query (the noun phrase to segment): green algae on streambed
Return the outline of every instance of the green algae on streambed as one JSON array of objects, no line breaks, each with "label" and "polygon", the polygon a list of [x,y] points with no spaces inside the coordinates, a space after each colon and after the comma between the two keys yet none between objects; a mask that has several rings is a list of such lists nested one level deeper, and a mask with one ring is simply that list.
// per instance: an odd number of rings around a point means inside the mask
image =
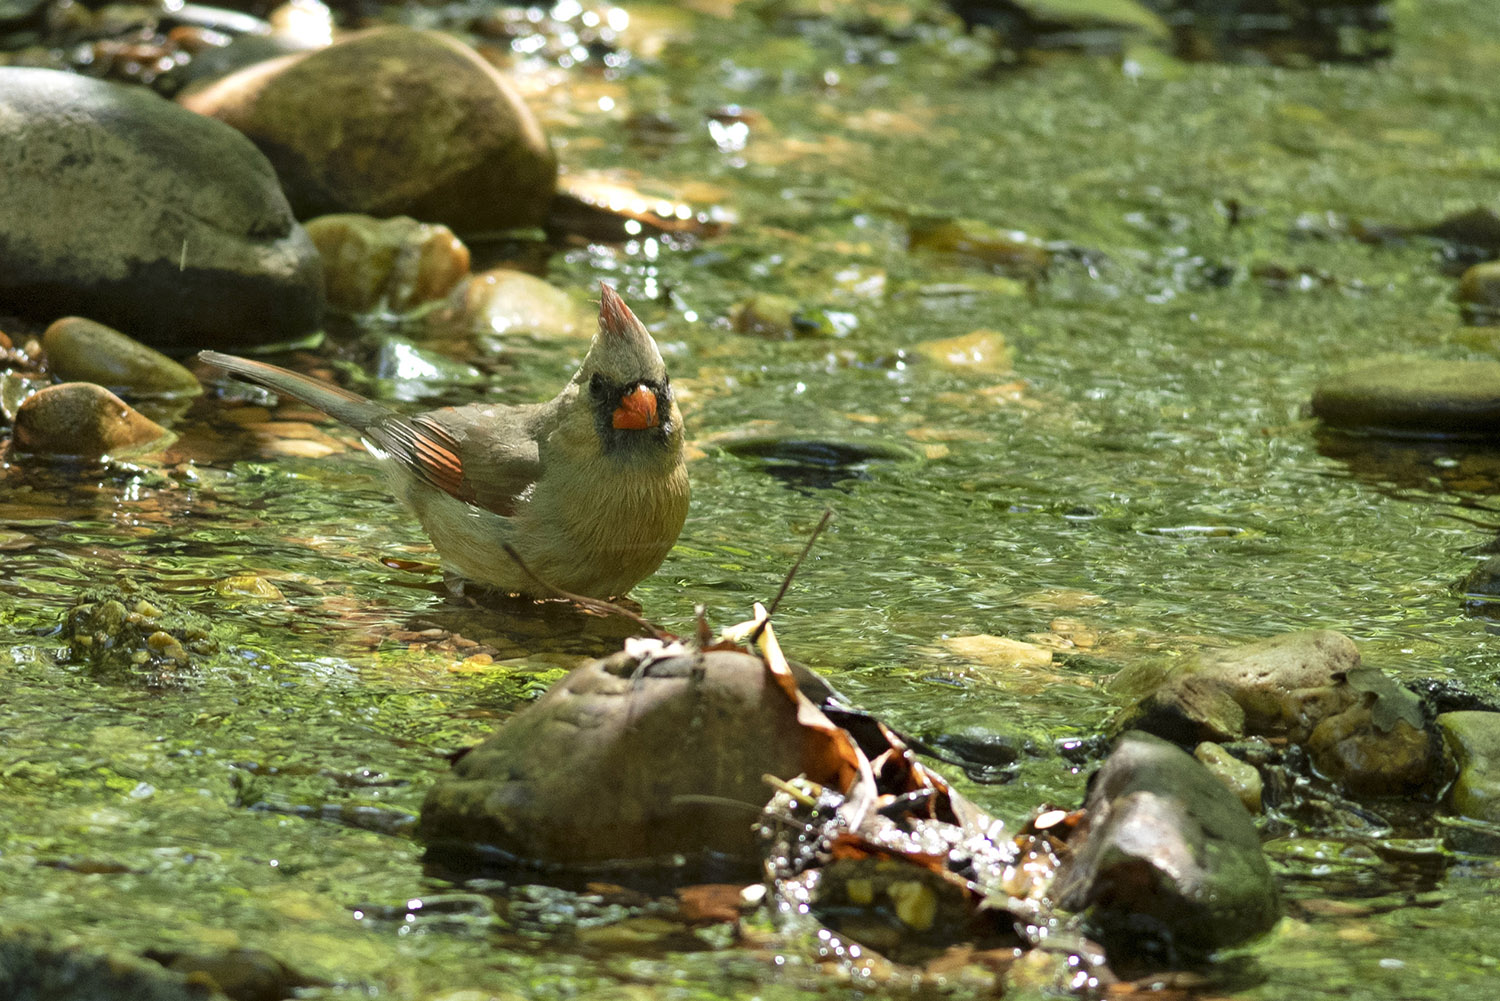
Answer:
[{"label": "green algae on streambed", "polygon": [[[1304,70],[1063,58],[996,77],[980,42],[937,28],[897,42],[828,22],[676,15],[678,38],[615,84],[617,107],[550,127],[570,168],[628,168],[669,185],[714,184],[741,220],[715,241],[572,250],[554,261],[552,281],[580,291],[608,273],[657,333],[705,458],[693,462],[694,506],[677,550],[633,595],[656,622],[686,633],[698,602],[722,625],[770,596],[826,504],[838,513],[777,616],[783,645],[876,715],[919,735],[972,723],[1006,729],[1040,748],[1008,786],[958,782],[967,796],[1014,822],[1040,802],[1077,803],[1084,771],[1050,746],[1096,735],[1114,708],[1101,680],[1134,659],[1320,625],[1353,635],[1369,663],[1408,680],[1439,677],[1491,697],[1500,690],[1497,641],[1449,589],[1492,537],[1490,454],[1474,443],[1398,451],[1320,435],[1302,413],[1316,378],[1343,363],[1386,351],[1488,358],[1493,336],[1461,325],[1431,243],[1367,245],[1304,223],[1327,216],[1424,224],[1498,198],[1500,151],[1492,139],[1500,8],[1457,1],[1398,5],[1397,57],[1388,66]],[[514,607],[497,616],[446,605],[434,573],[379,561],[431,559],[419,528],[390,501],[369,462],[351,455],[0,473],[0,621],[10,649],[0,680],[0,930],[42,929],[104,951],[260,949],[331,985],[313,996],[458,997],[461,989],[544,997],[646,995],[787,997],[848,991],[811,945],[658,927],[649,916],[549,890],[511,887],[490,897],[423,872],[420,846],[396,832],[319,819],[325,806],[413,812],[450,751],[475,741],[574,661],[618,645],[618,624]],[[1219,970],[1234,997],[1458,998],[1494,981],[1500,952],[1488,927],[1500,869],[1480,858],[1435,873],[1331,844],[1321,856],[1271,845],[1294,902],[1276,933]],[[221,650],[189,684],[165,690],[99,679],[63,659],[58,626],[84,591],[120,576],[151,586],[206,621]],[[896,444],[919,459],[863,461],[788,483],[764,457],[715,449],[717,436],[745,433]],[[973,231],[1065,243],[1040,282],[962,255],[906,247],[912,219],[956,218]],[[838,336],[766,343],[727,330],[729,307],[757,293],[780,294],[837,319]],[[983,328],[1005,334],[1015,376],[934,365],[911,346]],[[543,399],[569,374],[570,346],[517,353],[502,398]],[[989,661],[955,639],[981,635],[1042,638],[1062,651],[1045,670]],[[649,144],[625,124],[622,108],[678,122],[680,142]],[[243,573],[267,577],[281,598],[222,595],[214,585]],[[709,129],[702,112],[732,103],[754,110],[743,133]],[[498,651],[489,666],[423,633],[452,630]],[[217,404],[204,400],[177,427],[206,434]]]}]

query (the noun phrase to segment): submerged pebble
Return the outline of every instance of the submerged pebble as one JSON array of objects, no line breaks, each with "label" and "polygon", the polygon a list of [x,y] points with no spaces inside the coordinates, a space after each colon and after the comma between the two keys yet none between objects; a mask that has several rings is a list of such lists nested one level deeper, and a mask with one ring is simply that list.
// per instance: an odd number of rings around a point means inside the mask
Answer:
[{"label": "submerged pebble", "polygon": [[23,401],[17,409],[14,428],[14,446],[23,452],[66,457],[95,457],[145,451],[156,446],[164,447],[170,440],[170,432],[143,415],[105,388],[91,383],[70,382],[44,388]]},{"label": "submerged pebble", "polygon": [[177,608],[167,597],[125,579],[119,584],[89,591],[67,612],[62,631],[67,641],[70,661],[86,665],[93,674],[117,680],[138,679],[153,685],[180,685],[192,677],[203,659],[215,654],[219,648],[200,619]]},{"label": "submerged pebble", "polygon": [[43,346],[51,372],[63,380],[95,383],[130,396],[165,397],[192,396],[202,392],[202,386],[191,372],[177,362],[110,327],[86,318],[73,316],[59,319],[48,327],[43,337]]}]

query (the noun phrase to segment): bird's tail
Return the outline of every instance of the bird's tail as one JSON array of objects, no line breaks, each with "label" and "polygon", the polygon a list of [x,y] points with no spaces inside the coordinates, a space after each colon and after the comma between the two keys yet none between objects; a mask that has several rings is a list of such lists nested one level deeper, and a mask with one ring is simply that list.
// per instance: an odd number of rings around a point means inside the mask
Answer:
[{"label": "bird's tail", "polygon": [[196,356],[199,360],[237,376],[299,400],[358,430],[362,430],[390,416],[391,409],[350,391],[293,371],[267,363],[211,351],[202,351]]}]

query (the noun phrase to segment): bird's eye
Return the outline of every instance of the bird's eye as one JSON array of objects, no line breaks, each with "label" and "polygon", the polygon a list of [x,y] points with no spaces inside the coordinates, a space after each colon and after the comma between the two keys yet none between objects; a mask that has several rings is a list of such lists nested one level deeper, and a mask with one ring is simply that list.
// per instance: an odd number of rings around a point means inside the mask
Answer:
[{"label": "bird's eye", "polygon": [[606,381],[601,374],[596,373],[591,377],[589,385],[590,391],[595,397],[604,397],[607,393],[607,388]]}]

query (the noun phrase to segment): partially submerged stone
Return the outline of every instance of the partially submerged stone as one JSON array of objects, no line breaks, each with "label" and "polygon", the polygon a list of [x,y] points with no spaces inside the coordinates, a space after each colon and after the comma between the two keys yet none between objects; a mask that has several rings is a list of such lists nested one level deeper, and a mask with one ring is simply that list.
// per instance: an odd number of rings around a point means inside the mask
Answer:
[{"label": "partially submerged stone", "polygon": [[1145,670],[1122,672],[1115,685],[1125,689],[1146,689],[1116,720],[1116,731],[1140,729],[1187,746],[1256,736],[1284,739],[1307,748],[1314,767],[1352,793],[1383,795],[1411,792],[1434,781],[1436,752],[1419,698],[1376,669],[1362,667],[1357,649],[1346,636],[1329,630],[1308,630],[1205,654],[1151,678]]},{"label": "partially submerged stone", "polygon": [[193,374],[177,362],[110,327],[86,318],[73,316],[59,319],[47,328],[42,341],[50,372],[63,380],[95,383],[132,397],[177,397],[197,395],[202,392],[202,386]]},{"label": "partially submerged stone", "polygon": [[16,410],[13,446],[23,452],[61,457],[92,458],[138,453],[165,446],[172,438],[170,432],[141,414],[107,389],[91,383],[71,382],[47,387],[26,398]]},{"label": "partially submerged stone", "polygon": [[1500,433],[1500,361],[1444,360],[1397,357],[1364,364],[1322,381],[1313,392],[1312,412],[1332,426],[1398,434],[1480,436]]},{"label": "partially submerged stone", "polygon": [[1245,942],[1270,929],[1280,917],[1280,898],[1250,816],[1236,796],[1188,754],[1162,739],[1141,732],[1127,732],[1092,780],[1082,828],[1068,841],[1073,852],[1054,884],[1053,895],[1065,909],[1086,913],[1108,950],[1174,960]]},{"label": "partially submerged stone", "polygon": [[567,865],[645,859],[663,860],[679,854],[716,853],[746,861],[759,856],[751,827],[769,793],[763,774],[789,779],[803,771],[804,739],[794,703],[776,685],[759,657],[728,650],[696,655],[685,653],[645,663],[625,651],[574,670],[537,702],[506,722],[494,735],[456,760],[452,773],[434,785],[423,803],[420,834],[438,848],[488,847],[527,861]]},{"label": "partially submerged stone", "polygon": [[1458,775],[1448,793],[1448,802],[1456,813],[1473,820],[1500,823],[1500,713],[1477,711],[1459,711],[1440,714],[1435,720]]},{"label": "partially submerged stone", "polygon": [[533,275],[507,268],[496,268],[474,274],[454,290],[445,308],[430,316],[432,324],[445,331],[459,330],[478,335],[530,335],[546,338],[589,337],[594,329],[593,316],[564,291]]},{"label": "partially submerged stone", "polygon": [[1321,719],[1352,704],[1354,693],[1340,688],[1339,674],[1360,666],[1358,650],[1347,636],[1328,630],[1309,630],[1279,636],[1219,651],[1210,651],[1170,669],[1162,677],[1141,679],[1136,671],[1123,672],[1114,685],[1126,691],[1146,680],[1147,685],[1139,700],[1116,720],[1117,730],[1142,729],[1190,747],[1204,741],[1224,742],[1255,734],[1304,738]]}]

